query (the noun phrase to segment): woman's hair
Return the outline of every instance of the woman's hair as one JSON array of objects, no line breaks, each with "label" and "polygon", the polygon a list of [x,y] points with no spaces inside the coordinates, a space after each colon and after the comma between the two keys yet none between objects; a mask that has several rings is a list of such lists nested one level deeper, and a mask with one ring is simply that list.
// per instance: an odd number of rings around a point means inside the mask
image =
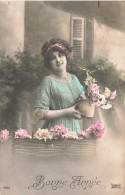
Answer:
[{"label": "woman's hair", "polygon": [[69,45],[67,41],[59,39],[59,38],[55,39],[51,39],[49,42],[45,42],[41,50],[41,53],[44,58],[44,64],[47,69],[51,70],[50,61],[53,51],[58,51],[66,56],[66,58],[68,63],[69,58],[69,54],[72,50],[72,49]]}]

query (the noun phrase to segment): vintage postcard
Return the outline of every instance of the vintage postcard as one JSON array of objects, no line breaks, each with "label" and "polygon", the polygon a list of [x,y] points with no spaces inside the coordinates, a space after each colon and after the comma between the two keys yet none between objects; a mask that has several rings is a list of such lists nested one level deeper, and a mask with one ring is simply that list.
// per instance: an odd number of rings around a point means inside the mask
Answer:
[{"label": "vintage postcard", "polygon": [[[125,1],[0,1],[0,113],[0,195],[67,195],[84,195],[125,195],[125,189],[125,93]],[[89,107],[85,108],[84,102],[89,102]]]}]

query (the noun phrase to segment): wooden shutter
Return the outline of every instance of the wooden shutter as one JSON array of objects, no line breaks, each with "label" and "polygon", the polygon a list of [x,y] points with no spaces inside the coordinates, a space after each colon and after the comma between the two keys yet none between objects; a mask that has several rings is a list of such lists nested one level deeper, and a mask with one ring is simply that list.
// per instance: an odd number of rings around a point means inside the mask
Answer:
[{"label": "wooden shutter", "polygon": [[94,27],[93,20],[89,20],[85,18],[79,16],[73,13],[70,13],[70,38],[71,46],[73,47],[72,58],[79,58],[84,59],[90,61],[92,59],[93,55],[94,35]]},{"label": "wooden shutter", "polygon": [[83,49],[84,43],[83,44],[84,37],[83,37],[84,35],[83,31],[84,27],[84,19],[80,17],[72,17],[71,20],[71,45],[73,48],[72,57],[75,58],[82,58],[83,60],[84,47]]},{"label": "wooden shutter", "polygon": [[84,24],[84,59],[85,59],[89,61],[92,59],[93,55],[94,39],[94,27],[93,20],[91,20],[85,19]]}]

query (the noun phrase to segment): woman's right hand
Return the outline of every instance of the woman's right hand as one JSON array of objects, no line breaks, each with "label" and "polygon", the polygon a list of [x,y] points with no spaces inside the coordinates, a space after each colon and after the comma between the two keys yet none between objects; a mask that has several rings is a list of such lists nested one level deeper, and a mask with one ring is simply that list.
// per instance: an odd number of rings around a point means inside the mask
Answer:
[{"label": "woman's right hand", "polygon": [[84,116],[85,115],[76,110],[76,108],[77,104],[69,108],[67,108],[67,112],[66,115],[75,119],[79,119],[79,120],[83,118]]}]

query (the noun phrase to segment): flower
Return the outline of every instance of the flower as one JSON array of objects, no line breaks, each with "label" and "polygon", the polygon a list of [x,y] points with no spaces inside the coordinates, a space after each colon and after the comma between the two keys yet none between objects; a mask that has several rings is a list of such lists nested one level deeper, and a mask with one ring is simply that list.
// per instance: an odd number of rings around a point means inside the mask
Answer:
[{"label": "flower", "polygon": [[7,140],[9,137],[9,131],[6,129],[2,130],[1,129],[0,135],[0,139],[5,140]]},{"label": "flower", "polygon": [[115,91],[111,93],[110,99],[115,99],[116,93],[116,89]]},{"label": "flower", "polygon": [[77,132],[78,137],[83,138],[87,138],[89,136],[88,132],[84,131],[81,131]]},{"label": "flower", "polygon": [[99,101],[101,104],[102,105],[106,103],[106,100],[104,95],[103,94],[99,94],[98,97]]},{"label": "flower", "polygon": [[105,98],[109,98],[111,93],[110,89],[106,87],[105,88],[104,94]]},{"label": "flower", "polygon": [[70,139],[78,139],[78,137],[77,132],[73,131],[67,133],[67,137]]},{"label": "flower", "polygon": [[53,135],[54,140],[55,139],[62,139],[66,140],[67,138],[68,129],[64,126],[61,124],[60,125],[56,125],[48,131]]},{"label": "flower", "polygon": [[66,50],[65,46],[61,43],[57,43],[49,45],[47,49],[44,50],[43,55],[46,55],[50,49],[51,50],[53,47],[58,47],[63,50],[64,50],[66,55],[68,56],[69,54],[69,50]]},{"label": "flower", "polygon": [[58,44],[63,48],[61,49],[65,49],[64,45],[60,43]]},{"label": "flower", "polygon": [[68,133],[68,129],[64,126],[61,124],[60,125],[60,126],[63,131],[63,132]]},{"label": "flower", "polygon": [[103,124],[99,121],[98,120],[95,126],[96,128],[101,129],[103,128]]},{"label": "flower", "polygon": [[90,135],[95,136],[99,137],[97,138],[100,139],[104,136],[105,128],[101,122],[100,121],[96,121],[98,122],[94,125],[90,125],[90,126],[87,130],[86,128],[86,132]]},{"label": "flower", "polygon": [[[62,139],[66,141],[68,139],[74,139],[78,140],[85,139],[92,137],[97,137],[98,139],[102,139],[102,136],[103,138],[105,132],[105,128],[103,124],[99,121],[96,122],[98,123],[89,126],[88,129],[79,131],[68,131],[68,128],[63,125],[64,124],[56,125],[49,130],[47,129],[41,129],[39,128],[33,136],[33,138],[40,140],[44,140],[46,142],[47,139],[51,140],[54,139]],[[28,134],[27,130],[20,128],[15,133],[15,138],[30,138],[32,137]],[[8,139],[9,131],[8,131],[5,129],[0,132],[0,139]]]},{"label": "flower", "polygon": [[51,139],[50,140],[52,139],[52,135],[49,133],[48,129],[41,129],[39,128],[34,135],[34,138],[40,139],[38,140],[44,139],[45,143],[47,139]]},{"label": "flower", "polygon": [[84,71],[85,71],[86,75],[86,80],[84,82],[85,96],[86,94],[87,100],[88,98],[91,104],[92,105],[96,107],[102,106],[100,107],[103,109],[108,109],[112,108],[112,105],[110,104],[111,100],[115,99],[116,94],[116,90],[113,92],[112,93],[108,87],[105,87],[105,90],[101,95],[100,90],[101,87],[97,85],[96,80],[91,76],[89,72],[91,72],[85,68],[84,69],[80,66],[76,67]]},{"label": "flower", "polygon": [[90,101],[91,105],[96,106],[94,107],[99,107],[101,105],[99,101],[94,101],[96,102],[92,101],[94,102]]},{"label": "flower", "polygon": [[95,125],[90,125],[90,126],[87,130],[86,128],[86,132],[90,135],[92,132],[94,128],[95,130]]},{"label": "flower", "polygon": [[91,94],[92,96],[96,96],[94,95],[99,94],[99,86],[97,84],[93,83],[88,87],[87,92],[88,90],[88,95]]},{"label": "flower", "polygon": [[111,104],[105,104],[100,107],[104,109],[108,109],[112,108],[112,105]]},{"label": "flower", "polygon": [[105,96],[103,94],[99,94],[98,97],[98,101],[100,105],[104,105],[106,102]]},{"label": "flower", "polygon": [[15,138],[30,138],[32,137],[28,134],[27,130],[21,128],[15,132]]},{"label": "flower", "polygon": [[105,132],[105,128],[103,128],[100,132],[99,137],[98,135],[98,139],[102,139],[102,137],[103,137]]}]

